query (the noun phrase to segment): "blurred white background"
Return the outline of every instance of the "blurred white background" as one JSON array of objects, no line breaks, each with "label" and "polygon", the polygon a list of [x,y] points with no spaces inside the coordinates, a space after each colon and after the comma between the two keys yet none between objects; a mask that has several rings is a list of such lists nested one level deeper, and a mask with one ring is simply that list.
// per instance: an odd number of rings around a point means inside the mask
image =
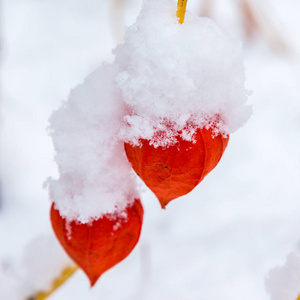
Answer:
[{"label": "blurred white background", "polygon": [[[142,197],[145,213],[144,226],[139,244],[127,259],[103,275],[94,288],[90,290],[87,278],[79,271],[51,296],[49,300],[99,299],[150,300],[156,299],[239,300],[257,300],[270,299],[265,288],[265,278],[271,268],[284,264],[287,255],[293,251],[298,251],[300,238],[300,62],[299,16],[300,2],[296,0],[243,1],[225,0],[206,1],[211,7],[206,6],[204,0],[188,0],[188,9],[197,13],[210,16],[231,33],[244,41],[247,88],[253,94],[248,98],[253,105],[254,114],[245,126],[232,135],[227,149],[220,163],[193,192],[173,202],[163,211],[152,193],[144,187]],[[48,268],[43,259],[50,265],[55,264],[59,250],[47,251],[50,243],[55,243],[49,220],[50,201],[42,183],[50,176],[57,176],[52,143],[47,133],[48,117],[68,95],[70,90],[103,62],[113,60],[112,49],[121,41],[124,27],[133,23],[141,7],[141,0],[2,0],[0,30],[1,45],[0,60],[1,73],[0,130],[1,134],[0,155],[1,189],[0,232],[0,299],[21,300],[36,292],[33,281],[47,275]],[[35,247],[27,246],[42,236],[49,237],[48,242]],[[32,267],[34,271],[24,283],[24,275]]]}]

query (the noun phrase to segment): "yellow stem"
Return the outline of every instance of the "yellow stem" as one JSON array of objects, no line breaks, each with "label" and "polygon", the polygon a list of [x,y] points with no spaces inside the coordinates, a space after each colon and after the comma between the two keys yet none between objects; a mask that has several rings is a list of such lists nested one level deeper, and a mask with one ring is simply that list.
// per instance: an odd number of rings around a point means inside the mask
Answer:
[{"label": "yellow stem", "polygon": [[75,273],[78,268],[78,266],[69,266],[62,270],[62,271],[58,278],[57,278],[53,280],[51,288],[47,291],[39,292],[35,295],[27,299],[28,300],[43,300],[47,298],[49,296],[57,289],[63,284]]},{"label": "yellow stem", "polygon": [[300,294],[297,299],[298,300],[300,300]]},{"label": "yellow stem", "polygon": [[187,0],[178,0],[177,8],[177,12],[176,15],[179,23],[182,24],[184,22],[185,14],[186,10]]}]

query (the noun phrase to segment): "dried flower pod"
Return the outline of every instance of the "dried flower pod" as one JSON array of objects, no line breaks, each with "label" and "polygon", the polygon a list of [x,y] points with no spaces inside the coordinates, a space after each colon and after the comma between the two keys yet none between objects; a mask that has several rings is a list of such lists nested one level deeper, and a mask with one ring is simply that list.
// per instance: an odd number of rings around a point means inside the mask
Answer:
[{"label": "dried flower pod", "polygon": [[139,199],[136,199],[132,205],[128,207],[124,212],[119,215],[106,214],[99,219],[86,224],[75,221],[68,222],[65,218],[61,217],[59,211],[52,204],[51,211],[51,220],[54,231],[60,243],[71,258],[79,265],[89,278],[92,287],[101,275],[128,256],[138,242],[140,236],[143,218],[143,208]]},{"label": "dried flower pod", "polygon": [[150,140],[141,140],[141,146],[135,146],[125,143],[125,150],[128,158],[134,170],[141,178],[148,187],[152,190],[159,200],[163,209],[172,200],[188,193],[196,187],[204,178],[219,162],[227,146],[229,138],[221,135],[213,136],[212,129],[197,129],[192,141],[183,140],[180,135],[178,135],[176,144],[170,146],[165,148],[161,147],[156,148],[148,142]]}]

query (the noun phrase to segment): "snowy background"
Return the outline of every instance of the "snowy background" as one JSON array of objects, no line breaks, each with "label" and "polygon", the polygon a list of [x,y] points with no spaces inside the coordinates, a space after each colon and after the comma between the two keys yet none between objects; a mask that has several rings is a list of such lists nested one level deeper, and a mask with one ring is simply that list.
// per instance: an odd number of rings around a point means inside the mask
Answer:
[{"label": "snowy background", "polygon": [[[270,269],[284,264],[287,256],[292,252],[300,253],[299,211],[300,212],[300,51],[299,26],[300,2],[296,0],[269,0],[260,5],[273,27],[280,33],[287,45],[287,51],[275,51],[260,35],[245,41],[246,88],[253,92],[250,99],[254,112],[247,124],[232,135],[227,149],[219,165],[193,192],[169,204],[166,210],[161,210],[159,203],[152,193],[145,188],[142,197],[145,213],[143,229],[139,244],[127,259],[103,275],[91,291],[86,276],[80,270],[48,299],[54,300],[85,299],[89,300],[104,299],[148,300],[152,299],[247,300],[271,299],[264,284]],[[69,262],[55,242],[49,220],[50,204],[47,191],[42,185],[49,176],[56,177],[57,171],[53,160],[54,152],[51,140],[46,131],[50,114],[68,96],[70,89],[78,84],[104,61],[113,61],[111,51],[121,39],[117,0],[104,1],[88,0],[1,0],[1,135],[0,160],[1,182],[0,237],[0,299],[22,300],[43,286]],[[241,36],[241,17],[234,0],[215,1],[215,20],[234,35]],[[124,24],[129,25],[133,23],[141,7],[141,0],[124,0]],[[287,283],[300,277],[300,269],[293,270],[293,275],[276,281],[276,289],[284,290]],[[189,0],[188,9],[198,11],[202,1]],[[275,288],[269,280],[267,286],[272,292]]]}]

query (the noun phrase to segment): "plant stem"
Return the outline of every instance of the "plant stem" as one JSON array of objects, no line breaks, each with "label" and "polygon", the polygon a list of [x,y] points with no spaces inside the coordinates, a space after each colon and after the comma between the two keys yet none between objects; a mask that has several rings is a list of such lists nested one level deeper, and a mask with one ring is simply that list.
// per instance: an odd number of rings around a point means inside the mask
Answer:
[{"label": "plant stem", "polygon": [[74,265],[76,266],[71,266],[64,268],[58,278],[57,278],[53,280],[51,288],[47,291],[39,292],[35,295],[31,297],[30,297],[26,300],[43,300],[47,298],[49,296],[57,289],[63,284],[75,273],[78,268],[78,266]]},{"label": "plant stem", "polygon": [[184,21],[186,8],[187,2],[187,0],[178,0],[177,8],[177,12],[176,15],[178,19],[178,21],[181,25]]}]

